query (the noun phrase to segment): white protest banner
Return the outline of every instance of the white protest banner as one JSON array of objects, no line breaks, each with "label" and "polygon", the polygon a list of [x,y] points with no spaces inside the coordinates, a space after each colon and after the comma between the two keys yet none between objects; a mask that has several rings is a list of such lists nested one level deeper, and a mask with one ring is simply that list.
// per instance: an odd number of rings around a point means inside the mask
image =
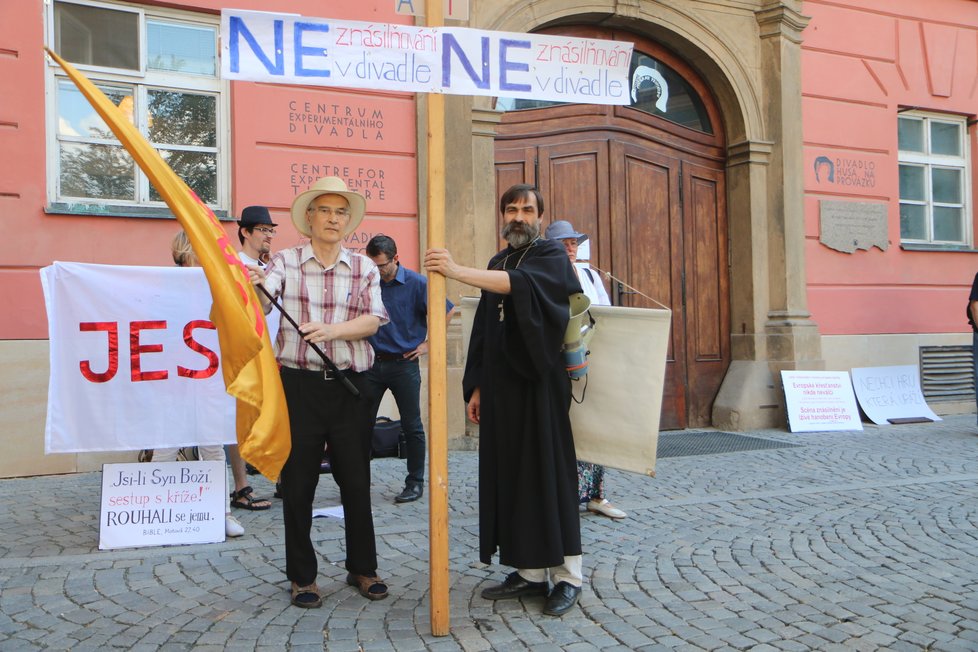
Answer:
[{"label": "white protest banner", "polygon": [[[336,20],[230,9],[222,10],[222,78],[227,79],[395,91],[477,95],[598,104],[628,105],[631,101],[628,80],[633,45],[629,43],[576,37],[490,31],[456,27],[415,27],[405,25]],[[356,126],[337,116],[344,126]],[[353,116],[349,120],[372,120]]]},{"label": "white protest banner", "polygon": [[99,538],[99,550],[147,546],[220,542],[225,540],[226,484],[226,464],[215,461],[103,464]]},{"label": "white protest banner", "polygon": [[916,365],[852,368],[852,376],[856,394],[860,406],[873,423],[884,425],[897,421],[937,421],[941,420],[928,406],[922,394],[919,381],[919,371]]},{"label": "white protest banner", "polygon": [[861,430],[863,429],[848,372],[842,371],[781,371],[790,431],[795,432]]},{"label": "white protest banner", "polygon": [[70,263],[58,263],[40,270],[50,330],[50,373],[45,445],[46,453],[135,450],[153,448],[231,443],[235,441],[235,402],[226,394],[221,372],[217,334],[208,318],[212,299],[201,268],[132,267]]}]

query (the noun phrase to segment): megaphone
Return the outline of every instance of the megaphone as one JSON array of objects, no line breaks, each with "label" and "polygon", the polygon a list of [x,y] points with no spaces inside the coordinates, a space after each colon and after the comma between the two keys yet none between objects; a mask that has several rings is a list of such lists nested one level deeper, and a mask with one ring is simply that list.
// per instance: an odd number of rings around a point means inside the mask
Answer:
[{"label": "megaphone", "polygon": [[583,293],[576,293],[569,296],[570,312],[570,318],[565,332],[563,350],[567,372],[571,379],[579,379],[587,375],[589,363],[588,358],[588,343],[593,335],[595,322],[588,312],[591,302],[589,298]]}]

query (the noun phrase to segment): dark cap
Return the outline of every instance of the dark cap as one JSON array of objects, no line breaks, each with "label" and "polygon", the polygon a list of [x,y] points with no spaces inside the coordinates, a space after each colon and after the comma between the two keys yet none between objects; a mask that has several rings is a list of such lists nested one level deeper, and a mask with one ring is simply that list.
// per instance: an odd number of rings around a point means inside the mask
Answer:
[{"label": "dark cap", "polygon": [[261,225],[278,226],[271,219],[268,209],[264,206],[248,206],[243,209],[241,213],[241,217],[238,223],[240,227],[251,227]]}]

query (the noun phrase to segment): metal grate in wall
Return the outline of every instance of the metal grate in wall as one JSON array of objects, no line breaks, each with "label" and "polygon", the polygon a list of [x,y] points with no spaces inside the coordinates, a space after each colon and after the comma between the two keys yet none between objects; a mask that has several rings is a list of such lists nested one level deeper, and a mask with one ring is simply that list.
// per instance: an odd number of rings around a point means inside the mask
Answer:
[{"label": "metal grate in wall", "polygon": [[955,346],[923,346],[919,348],[919,353],[922,393],[928,402],[975,400],[975,388],[973,370],[973,348],[969,345],[957,345]]}]

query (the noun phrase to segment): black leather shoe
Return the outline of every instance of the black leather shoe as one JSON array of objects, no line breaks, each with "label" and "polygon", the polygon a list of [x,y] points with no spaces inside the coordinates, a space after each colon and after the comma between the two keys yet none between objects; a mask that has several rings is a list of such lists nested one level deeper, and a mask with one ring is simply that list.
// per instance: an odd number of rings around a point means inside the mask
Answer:
[{"label": "black leather shoe", "polygon": [[557,584],[550,593],[546,602],[543,613],[552,616],[558,616],[562,615],[571,609],[577,602],[582,591],[581,587],[576,587],[566,582],[562,581]]},{"label": "black leather shoe", "polygon": [[402,503],[412,502],[417,500],[423,496],[423,487],[419,485],[407,485],[400,494],[395,497],[395,502]]},{"label": "black leather shoe", "polygon": [[508,575],[503,583],[485,589],[481,592],[481,596],[486,599],[493,600],[510,599],[525,596],[542,596],[546,595],[549,586],[547,582],[531,582],[526,580],[515,571]]}]

